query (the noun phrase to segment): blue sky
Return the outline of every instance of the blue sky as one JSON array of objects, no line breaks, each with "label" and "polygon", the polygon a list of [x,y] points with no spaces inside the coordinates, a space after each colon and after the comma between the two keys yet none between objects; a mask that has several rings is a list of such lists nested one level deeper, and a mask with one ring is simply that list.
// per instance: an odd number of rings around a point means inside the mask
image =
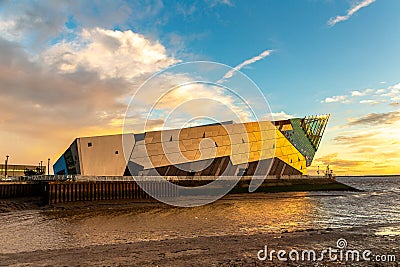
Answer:
[{"label": "blue sky", "polygon": [[[1,102],[3,117],[0,121],[0,137],[12,141],[0,146],[0,155],[11,154],[15,163],[35,163],[49,157],[56,158],[76,136],[121,132],[120,121],[130,95],[146,78],[154,73],[175,64],[195,60],[206,60],[219,62],[233,67],[251,61],[240,70],[255,82],[264,94],[277,118],[330,113],[332,116],[312,170],[318,165],[330,164],[340,174],[400,173],[399,161],[400,119],[399,107],[400,39],[400,0],[335,0],[261,1],[207,0],[190,2],[160,1],[72,1],[68,2],[50,1],[0,1],[0,68],[4,71],[0,78]],[[259,60],[253,59],[268,49],[273,51]],[[27,143],[32,148],[26,153]],[[9,103],[20,103],[18,107]]]}]

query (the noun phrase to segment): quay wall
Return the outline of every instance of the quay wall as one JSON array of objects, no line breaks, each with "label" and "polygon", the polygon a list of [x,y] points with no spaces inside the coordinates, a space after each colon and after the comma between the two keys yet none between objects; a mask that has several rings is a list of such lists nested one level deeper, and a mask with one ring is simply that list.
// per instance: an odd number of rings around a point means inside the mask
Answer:
[{"label": "quay wall", "polygon": [[10,182],[6,181],[8,182],[0,182],[0,199],[4,198],[25,197],[36,196],[40,195],[43,192],[44,188],[42,184],[37,182],[19,182],[21,181]]},{"label": "quay wall", "polygon": [[[179,189],[171,185],[171,183],[184,186],[195,187],[210,183],[216,179],[215,177],[205,176],[174,176],[164,177],[164,181],[158,177],[139,177],[143,180],[140,184],[146,189],[144,190],[138,185],[133,177],[129,176],[61,176],[47,175],[41,176],[31,177],[29,181],[0,182],[0,198],[24,197],[29,196],[40,196],[43,200],[43,204],[54,204],[66,202],[87,201],[100,201],[124,199],[149,199],[151,198],[145,191],[151,190],[156,196],[163,197],[174,197],[179,196]],[[274,192],[297,191],[332,190],[355,190],[355,189],[340,183],[331,178],[321,177],[300,176],[274,177],[276,176],[266,177],[242,177],[235,187],[230,193],[247,193],[251,179],[262,179],[263,181],[261,185],[256,192]],[[239,178],[227,176],[218,178],[222,181],[219,186],[223,185],[224,180],[228,181]],[[172,183],[165,182],[166,179]]]}]

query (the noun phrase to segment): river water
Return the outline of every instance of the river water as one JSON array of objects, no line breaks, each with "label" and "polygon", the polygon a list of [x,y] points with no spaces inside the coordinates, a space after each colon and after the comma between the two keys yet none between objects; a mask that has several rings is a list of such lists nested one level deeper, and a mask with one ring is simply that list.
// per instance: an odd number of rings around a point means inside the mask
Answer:
[{"label": "river water", "polygon": [[192,208],[179,208],[157,203],[115,203],[90,205],[73,204],[63,209],[38,208],[18,209],[0,213],[0,253],[11,253],[53,249],[77,248],[92,245],[115,244],[151,240],[157,240],[203,236],[238,235],[248,235],[260,233],[274,233],[312,229],[363,227],[374,226],[374,235],[400,235],[400,177],[340,177],[339,181],[364,191],[361,192],[320,192],[254,193],[228,196],[211,204]]}]

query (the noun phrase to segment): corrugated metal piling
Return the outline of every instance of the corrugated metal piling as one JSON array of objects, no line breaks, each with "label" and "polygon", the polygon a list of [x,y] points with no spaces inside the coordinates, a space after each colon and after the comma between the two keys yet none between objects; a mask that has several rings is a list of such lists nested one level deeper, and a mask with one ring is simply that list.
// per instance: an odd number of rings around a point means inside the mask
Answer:
[{"label": "corrugated metal piling", "polygon": [[154,180],[144,181],[140,183],[143,188],[140,187],[132,177],[81,177],[59,176],[37,176],[28,181],[18,181],[0,182],[0,199],[5,198],[36,196],[42,197],[43,204],[54,204],[67,202],[88,201],[101,201],[125,199],[151,199],[150,195],[146,191],[152,192],[152,195],[158,197],[170,197],[177,196],[177,190],[168,183]]},{"label": "corrugated metal piling", "polygon": [[[143,189],[139,187],[137,183],[133,181],[103,181],[95,182],[91,181],[87,182],[63,182],[56,181],[48,183],[48,203],[53,204],[66,202],[87,201],[113,200],[124,199],[149,199],[150,197]],[[165,189],[166,183],[154,182],[147,182],[143,185],[148,188],[152,187],[154,190],[157,186],[161,188],[154,191],[161,196],[173,196],[172,190]],[[163,187],[164,190],[159,190]]]},{"label": "corrugated metal piling", "polygon": [[9,198],[18,197],[33,196],[41,193],[42,191],[42,186],[40,183],[32,182],[1,182],[0,185],[0,198]]}]

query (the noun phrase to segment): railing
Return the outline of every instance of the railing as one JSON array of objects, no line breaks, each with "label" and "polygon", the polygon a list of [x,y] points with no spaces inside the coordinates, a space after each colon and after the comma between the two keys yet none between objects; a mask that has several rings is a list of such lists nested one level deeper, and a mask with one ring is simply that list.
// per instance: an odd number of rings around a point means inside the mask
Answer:
[{"label": "railing", "polygon": [[238,180],[240,177],[240,180],[249,181],[253,179],[259,180],[262,179],[270,180],[273,179],[295,179],[318,178],[325,178],[322,176],[306,176],[302,175],[262,176],[241,176],[243,177],[235,176],[169,176],[96,176],[74,175],[36,175],[38,176],[22,177],[19,181],[41,181],[46,182],[57,181],[84,182],[107,181],[128,181],[170,181],[174,182],[179,181],[209,181],[218,179],[221,180]]},{"label": "railing", "polygon": [[75,181],[77,175],[36,175],[34,176],[27,176],[23,177],[24,180],[29,181]]}]

